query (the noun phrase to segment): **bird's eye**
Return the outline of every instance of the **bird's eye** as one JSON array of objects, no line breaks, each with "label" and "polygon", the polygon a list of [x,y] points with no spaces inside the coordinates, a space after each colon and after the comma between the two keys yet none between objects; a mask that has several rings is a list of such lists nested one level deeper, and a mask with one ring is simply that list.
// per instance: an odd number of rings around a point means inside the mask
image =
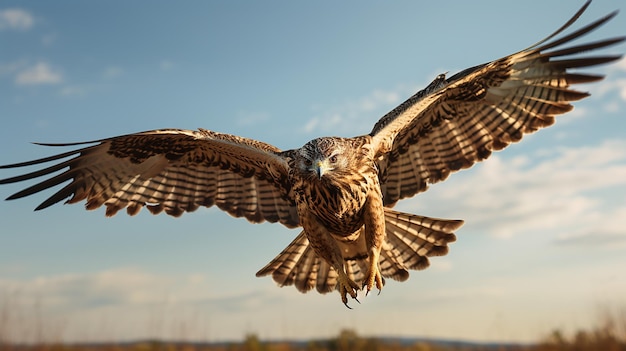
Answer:
[{"label": "bird's eye", "polygon": [[336,163],[337,161],[337,155],[332,155],[329,159],[330,162],[332,163]]},{"label": "bird's eye", "polygon": [[308,159],[305,159],[304,162],[305,166],[310,167],[312,165],[312,161]]}]

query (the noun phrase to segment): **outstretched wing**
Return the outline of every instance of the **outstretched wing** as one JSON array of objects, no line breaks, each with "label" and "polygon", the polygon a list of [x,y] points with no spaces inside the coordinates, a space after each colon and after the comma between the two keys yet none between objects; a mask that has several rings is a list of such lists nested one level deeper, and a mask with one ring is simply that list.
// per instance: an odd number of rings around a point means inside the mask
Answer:
[{"label": "outstretched wing", "polygon": [[[0,184],[14,183],[44,176],[50,177],[9,197],[15,199],[31,195],[71,180],[68,184],[38,206],[36,210],[43,209],[69,197],[68,204],[86,200],[86,208],[91,210],[106,205],[106,216],[112,216],[125,207],[129,215],[137,214],[145,205],[154,215],[163,211],[174,217],[195,210],[200,206],[210,207],[214,205],[236,217],[244,217],[253,222],[279,222],[289,227],[300,226],[294,201],[289,197],[288,166],[279,149],[267,144],[244,138],[205,130],[193,131],[169,129],[144,132],[84,143],[66,144],[42,144],[52,146],[96,144],[76,150],[37,160],[4,166],[0,168],[14,168],[41,164],[53,161],[62,161],[47,168],[19,176],[0,180]],[[52,174],[64,169],[62,173],[52,176]]]},{"label": "outstretched wing", "polygon": [[374,147],[379,153],[379,169],[385,205],[391,206],[400,199],[412,196],[427,189],[427,185],[444,180],[451,172],[469,167],[489,156],[493,150],[502,149],[511,143],[519,141],[525,133],[530,133],[554,123],[554,116],[568,112],[573,108],[570,102],[584,98],[590,94],[571,90],[570,85],[601,80],[602,76],[569,72],[571,69],[596,65],[617,60],[621,56],[566,57],[616,44],[623,41],[624,37],[561,48],[566,44],[582,36],[605,23],[615,16],[615,12],[561,38],[549,41],[570,26],[585,11],[589,1],[567,23],[550,36],[529,48],[501,59],[467,69],[447,79],[442,74],[426,88],[413,96],[379,120],[371,132]]}]

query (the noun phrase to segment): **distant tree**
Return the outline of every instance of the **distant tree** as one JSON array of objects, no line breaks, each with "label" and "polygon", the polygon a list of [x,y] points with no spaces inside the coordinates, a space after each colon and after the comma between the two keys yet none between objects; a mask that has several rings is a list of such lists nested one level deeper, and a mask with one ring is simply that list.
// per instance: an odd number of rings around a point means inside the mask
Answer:
[{"label": "distant tree", "polygon": [[342,329],[340,333],[337,338],[329,343],[330,351],[360,351],[357,344],[359,340],[357,333],[355,331],[347,329]]},{"label": "distant tree", "polygon": [[431,351],[433,350],[430,344],[422,341],[421,341],[414,344],[412,349],[410,350],[417,351]]},{"label": "distant tree", "polygon": [[262,343],[256,334],[247,334],[243,343],[242,347],[242,351],[267,351],[267,347]]},{"label": "distant tree", "polygon": [[354,330],[343,329],[335,339],[328,342],[328,351],[368,351],[391,350],[387,345],[383,346],[377,338],[360,338]]},{"label": "distant tree", "polygon": [[306,351],[325,351],[329,350],[323,345],[325,344],[319,341],[311,340],[309,342],[308,340],[306,347]]}]

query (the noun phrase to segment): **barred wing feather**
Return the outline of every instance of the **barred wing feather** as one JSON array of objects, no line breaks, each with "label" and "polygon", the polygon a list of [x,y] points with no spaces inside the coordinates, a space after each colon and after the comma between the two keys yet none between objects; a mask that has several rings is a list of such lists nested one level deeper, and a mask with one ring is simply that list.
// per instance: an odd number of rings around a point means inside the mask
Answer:
[{"label": "barred wing feather", "polygon": [[[289,197],[289,185],[287,181],[287,165],[279,150],[273,146],[249,139],[205,130],[193,131],[169,129],[144,132],[91,142],[92,146],[37,160],[0,167],[11,168],[30,166],[74,157],[46,168],[23,175],[1,180],[0,184],[13,183],[50,175],[64,169],[62,173],[46,179],[9,197],[15,199],[39,192],[71,180],[68,184],[36,208],[43,209],[69,197],[68,204],[86,200],[86,208],[92,210],[106,205],[106,216],[112,216],[125,207],[128,214],[135,215],[145,206],[153,215],[162,212],[175,216],[196,210],[200,206],[210,207],[214,205],[236,217],[244,217],[253,222],[279,222],[289,227],[299,226],[299,221],[294,203]],[[56,146],[80,145],[89,143],[57,144]]]},{"label": "barred wing feather", "polygon": [[584,73],[572,73],[571,69],[592,66],[618,60],[620,56],[572,56],[613,45],[623,41],[623,37],[562,48],[561,47],[597,28],[615,16],[615,12],[561,38],[550,41],[573,23],[587,7],[588,2],[574,17],[552,35],[527,49],[492,62],[467,69],[447,79],[444,75],[439,76],[430,85],[384,116],[375,126],[370,134],[373,138],[373,143],[381,155],[378,161],[385,205],[391,206],[399,200],[426,190],[428,185],[444,180],[451,172],[470,167],[475,163],[488,158],[493,150],[499,150],[521,139],[523,135],[553,124],[555,115],[566,113],[573,108],[570,102],[584,98],[590,94],[571,89],[571,85],[601,80],[602,76]]}]

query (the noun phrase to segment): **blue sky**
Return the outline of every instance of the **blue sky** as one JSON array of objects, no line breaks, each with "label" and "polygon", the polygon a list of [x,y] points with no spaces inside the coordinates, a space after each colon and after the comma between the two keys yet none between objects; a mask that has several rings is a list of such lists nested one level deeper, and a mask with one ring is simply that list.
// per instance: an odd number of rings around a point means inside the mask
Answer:
[{"label": "blue sky", "polygon": [[[460,218],[466,221],[447,256],[432,259],[430,269],[413,273],[407,283],[388,282],[380,295],[370,295],[352,310],[344,309],[337,295],[301,294],[292,287],[277,288],[271,278],[256,278],[253,274],[283,249],[298,232],[274,224],[253,225],[212,208],[175,218],[148,215],[104,217],[104,210],[86,212],[81,205],[53,207],[33,213],[46,194],[0,204],[0,331],[14,340],[117,340],[151,337],[216,341],[240,338],[251,331],[263,338],[302,338],[334,336],[344,327],[362,334],[437,337],[477,340],[535,340],[556,327],[569,331],[594,323],[599,310],[626,308],[626,231],[622,225],[626,214],[626,60],[614,64],[590,69],[608,75],[606,81],[578,88],[593,93],[553,127],[525,137],[522,142],[400,204],[400,210],[441,218]],[[209,129],[263,140],[284,149],[298,147],[312,138],[325,135],[349,136],[367,133],[378,118],[443,72],[453,72],[515,52],[541,39],[564,23],[584,2],[543,1],[540,7],[498,1],[380,2],[317,2],[188,1],[28,2],[5,0],[0,5],[0,165],[47,156],[59,150],[32,145],[28,142],[65,142],[89,140],[159,128]],[[589,40],[626,35],[626,13],[588,36]],[[580,22],[587,23],[620,7],[621,1],[594,1]],[[0,196],[4,198],[26,186],[3,185]],[[19,171],[2,170],[0,178],[10,177]],[[623,54],[625,45],[604,51]]]}]

